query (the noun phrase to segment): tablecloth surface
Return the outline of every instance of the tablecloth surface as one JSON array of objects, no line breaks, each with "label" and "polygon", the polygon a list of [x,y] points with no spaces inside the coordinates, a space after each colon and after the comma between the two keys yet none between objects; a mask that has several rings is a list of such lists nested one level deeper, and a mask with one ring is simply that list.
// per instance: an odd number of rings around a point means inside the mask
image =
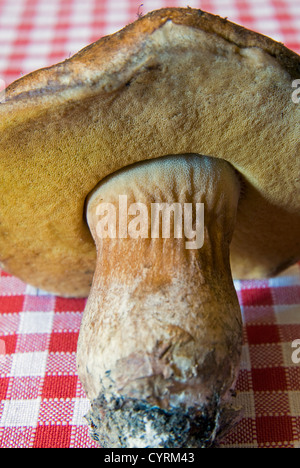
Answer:
[{"label": "tablecloth surface", "polygon": [[[76,348],[81,319],[86,300],[55,297],[35,288],[0,270],[0,448],[39,448],[97,448],[96,444],[91,440],[84,416],[88,410],[89,404],[76,373]],[[105,35],[115,32],[136,19],[138,15],[166,6],[196,7],[214,13],[272,37],[300,54],[300,0],[242,0],[165,1],[159,0],[138,1],[126,0],[0,0],[0,84],[2,88],[21,76],[39,68],[51,65],[72,55],[83,47]],[[245,407],[241,422],[223,440],[221,447],[300,447],[300,365],[297,344],[300,339],[300,266],[297,264],[276,278],[257,281],[234,281],[244,319],[244,340],[242,361],[237,384],[237,402]]]}]

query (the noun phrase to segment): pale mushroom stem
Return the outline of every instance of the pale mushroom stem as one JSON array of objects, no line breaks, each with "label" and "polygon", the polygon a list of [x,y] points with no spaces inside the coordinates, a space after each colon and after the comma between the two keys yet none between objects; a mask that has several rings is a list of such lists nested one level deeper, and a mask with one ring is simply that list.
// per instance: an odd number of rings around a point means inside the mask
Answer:
[{"label": "pale mushroom stem", "polygon": [[[97,247],[97,265],[81,328],[78,347],[78,367],[79,375],[91,404],[91,410],[88,417],[94,438],[104,447],[208,447],[235,416],[235,410],[230,405],[239,366],[242,336],[242,325],[240,309],[230,270],[229,247],[234,228],[240,189],[239,179],[233,168],[225,161],[198,155],[186,155],[161,158],[128,168],[99,185],[90,198],[87,210],[87,219]],[[157,221],[155,209],[162,208],[161,202],[168,208],[160,217],[161,229],[157,238]],[[104,238],[103,227],[106,222],[110,235],[115,234],[115,238]],[[189,206],[193,211],[193,225],[188,214]],[[171,218],[169,238],[166,225]],[[117,228],[113,228],[113,220],[117,220]]]}]

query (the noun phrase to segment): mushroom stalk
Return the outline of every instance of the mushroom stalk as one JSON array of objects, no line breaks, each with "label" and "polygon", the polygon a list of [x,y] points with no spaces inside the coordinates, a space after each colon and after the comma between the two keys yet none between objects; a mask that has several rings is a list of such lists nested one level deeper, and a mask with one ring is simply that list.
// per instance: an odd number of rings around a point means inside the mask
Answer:
[{"label": "mushroom stalk", "polygon": [[230,403],[239,367],[242,337],[242,324],[240,310],[231,274],[229,259],[229,248],[234,228],[240,190],[239,178],[233,168],[223,160],[197,155],[163,157],[128,168],[102,182],[91,195],[87,205],[87,220],[97,248],[97,263],[93,283],[84,314],[79,338],[77,358],[79,376],[92,406],[88,416],[94,437],[104,447],[206,447],[211,445],[237,413]]}]

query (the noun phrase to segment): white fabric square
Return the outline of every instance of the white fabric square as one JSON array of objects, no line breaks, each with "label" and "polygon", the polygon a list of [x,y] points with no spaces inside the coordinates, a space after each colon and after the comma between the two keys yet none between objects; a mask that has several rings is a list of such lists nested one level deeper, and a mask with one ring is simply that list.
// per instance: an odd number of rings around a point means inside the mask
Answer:
[{"label": "white fabric square", "polygon": [[240,364],[240,370],[245,370],[250,371],[251,369],[251,361],[250,357],[249,346],[248,344],[244,344],[242,347],[241,361]]},{"label": "white fabric square", "polygon": [[72,425],[77,426],[87,425],[87,421],[84,416],[87,414],[90,408],[90,404],[88,399],[76,399],[75,402],[73,413],[72,421]]},{"label": "white fabric square", "polygon": [[21,62],[21,66],[22,72],[24,75],[29,73],[40,68],[43,68],[49,65],[47,56],[32,57],[28,56],[30,57],[25,57]]},{"label": "white fabric square", "polygon": [[51,333],[52,329],[53,318],[54,312],[47,312],[41,311],[43,312],[20,312],[20,320],[18,333],[22,334],[29,333]]},{"label": "white fabric square", "polygon": [[18,353],[14,354],[12,363],[10,375],[13,376],[44,376],[45,372],[46,364],[48,353],[46,352],[29,352],[24,354]]},{"label": "white fabric square", "polygon": [[4,29],[4,27],[10,26],[17,27],[20,22],[22,16],[21,14],[23,9],[23,5],[21,4],[15,4],[15,2],[6,2],[3,9],[2,8],[0,19],[0,29]]},{"label": "white fabric square", "polygon": [[32,400],[8,400],[4,402],[3,410],[0,421],[1,426],[8,427],[20,427],[24,426],[35,427],[37,423],[41,399],[39,398]]},{"label": "white fabric square", "polygon": [[[283,325],[296,324],[300,324],[300,319],[299,306],[298,304],[294,305],[293,304],[291,305],[275,305],[274,308],[277,324]],[[300,335],[299,338],[300,340]]]}]

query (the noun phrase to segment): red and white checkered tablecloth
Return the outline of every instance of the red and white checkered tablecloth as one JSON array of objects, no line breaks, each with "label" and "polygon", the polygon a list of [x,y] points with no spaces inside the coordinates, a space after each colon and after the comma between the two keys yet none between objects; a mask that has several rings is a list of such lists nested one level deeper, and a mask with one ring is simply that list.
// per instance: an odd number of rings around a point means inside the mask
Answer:
[{"label": "red and white checkered tablecloth", "polygon": [[[0,448],[61,447],[93,448],[97,445],[89,438],[87,425],[83,417],[89,406],[76,372],[75,360],[77,341],[85,300],[54,297],[23,283],[0,270]],[[226,17],[230,20],[272,37],[300,54],[300,0],[190,0],[186,3],[178,0],[146,0],[142,1],[120,0],[0,0],[0,80],[7,85],[24,74],[67,58],[86,45],[103,36],[114,32],[136,19],[137,14],[168,6],[195,7]],[[258,281],[235,281],[244,321],[244,338],[243,357],[237,385],[238,400],[244,407],[244,415],[237,427],[224,439],[221,447],[300,447],[300,353],[300,347],[295,340],[300,340],[300,265],[298,264],[276,278]]]}]

